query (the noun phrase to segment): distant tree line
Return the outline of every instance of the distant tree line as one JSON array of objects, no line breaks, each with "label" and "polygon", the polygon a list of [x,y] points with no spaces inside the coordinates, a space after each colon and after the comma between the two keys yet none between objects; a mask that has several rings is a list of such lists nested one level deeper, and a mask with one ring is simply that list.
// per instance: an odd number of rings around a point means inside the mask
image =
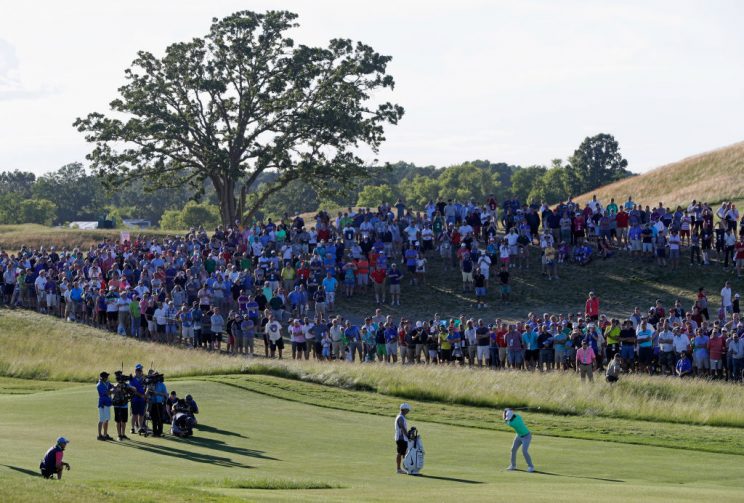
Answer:
[{"label": "distant tree line", "polygon": [[[632,175],[627,169],[627,162],[620,153],[618,143],[611,135],[601,134],[586,138],[566,162],[556,158],[549,166],[519,166],[482,160],[469,161],[443,168],[420,166],[405,162],[370,168],[349,187],[345,182],[338,190],[320,194],[302,180],[293,180],[266,199],[256,217],[261,218],[316,211],[320,208],[355,206],[377,206],[383,203],[394,203],[399,197],[413,207],[423,207],[429,200],[450,199],[483,201],[492,193],[500,200],[508,197],[522,201],[553,204],[601,186]],[[213,227],[221,222],[217,193],[208,181],[197,191],[187,186],[155,189],[145,180],[137,180],[106,187],[100,177],[93,174],[80,163],[72,163],[39,177],[24,171],[0,171],[0,224],[32,223],[59,225],[74,221],[96,221],[108,216],[118,223],[127,218],[145,219],[164,228],[179,229],[199,225]],[[275,184],[277,174],[268,171],[259,178],[256,187]]]},{"label": "distant tree line", "polygon": [[393,176],[379,181],[370,179],[359,192],[356,202],[358,206],[376,206],[384,202],[395,202],[399,197],[411,205],[422,207],[430,200],[448,199],[484,201],[488,195],[493,194],[502,201],[506,197],[518,199],[523,202],[555,204],[574,196],[632,175],[627,169],[627,160],[620,155],[618,142],[609,134],[599,134],[592,137],[587,137],[565,163],[560,159],[554,159],[549,167],[538,165],[523,167],[478,160],[450,166],[443,169],[418,168],[402,163],[392,166],[392,174],[404,172],[404,176]]}]

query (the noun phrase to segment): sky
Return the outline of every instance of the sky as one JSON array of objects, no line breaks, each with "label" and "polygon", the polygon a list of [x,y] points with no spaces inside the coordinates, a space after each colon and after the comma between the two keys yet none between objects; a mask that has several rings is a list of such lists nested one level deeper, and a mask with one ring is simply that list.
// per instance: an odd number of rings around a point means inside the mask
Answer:
[{"label": "sky", "polygon": [[290,34],[299,43],[324,46],[329,39],[340,37],[363,41],[379,52],[394,57],[388,68],[397,85],[385,98],[404,106],[406,113],[399,125],[387,128],[387,140],[375,157],[383,162],[407,161],[420,165],[447,166],[475,158],[526,166],[568,158],[585,137],[602,132],[615,135],[632,172],[643,172],[675,160],[744,140],[744,29],[744,1],[616,1],[588,0],[448,1],[256,1],[130,0],[126,2],[72,1],[0,2],[0,171],[19,169],[41,174],[83,159],[92,148],[72,126],[74,119],[94,111],[105,112],[138,49],[160,55],[169,44],[206,34],[212,19],[243,10],[285,9],[298,13],[300,26]]}]

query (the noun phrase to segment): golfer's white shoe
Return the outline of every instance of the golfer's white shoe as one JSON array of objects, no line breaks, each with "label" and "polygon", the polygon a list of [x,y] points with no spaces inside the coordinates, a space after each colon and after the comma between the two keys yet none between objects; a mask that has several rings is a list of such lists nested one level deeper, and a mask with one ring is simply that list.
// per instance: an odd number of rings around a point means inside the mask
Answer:
[{"label": "golfer's white shoe", "polygon": [[512,471],[516,470],[516,466],[512,465],[508,466],[506,470],[508,471]]},{"label": "golfer's white shoe", "polygon": [[531,467],[528,467],[527,471],[531,473],[534,472],[535,472],[535,468],[533,466],[529,466]]},{"label": "golfer's white shoe", "polygon": [[407,474],[407,472],[405,470],[401,469],[397,469],[397,474]]}]

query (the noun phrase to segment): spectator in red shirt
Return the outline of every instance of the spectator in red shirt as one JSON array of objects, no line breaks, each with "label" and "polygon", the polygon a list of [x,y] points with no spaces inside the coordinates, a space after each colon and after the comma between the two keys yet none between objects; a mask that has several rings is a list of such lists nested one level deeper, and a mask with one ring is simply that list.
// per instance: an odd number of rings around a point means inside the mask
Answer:
[{"label": "spectator in red shirt", "polygon": [[[726,340],[721,333],[714,329],[714,332],[710,338],[708,346],[710,362],[710,368],[711,374],[714,379],[719,379],[723,378],[723,354],[725,350],[725,344]],[[726,327],[722,331],[727,332]]]},{"label": "spectator in red shirt", "polygon": [[367,291],[368,280],[369,276],[370,262],[364,255],[358,260],[356,262],[356,267],[357,265],[356,273],[357,285],[366,295]]},{"label": "spectator in red shirt", "polygon": [[501,368],[506,368],[507,348],[506,335],[508,332],[508,327],[506,323],[502,323],[499,328],[496,332],[496,343],[499,349],[498,353]]},{"label": "spectator in red shirt", "polygon": [[621,206],[618,213],[616,214],[617,238],[620,245],[627,246],[628,242],[629,213],[625,212],[623,207]]},{"label": "spectator in red shirt", "polygon": [[735,262],[737,274],[738,278],[742,276],[741,272],[744,265],[744,235],[742,235],[735,245]]},{"label": "spectator in red shirt", "polygon": [[383,268],[379,267],[375,267],[370,275],[373,281],[376,303],[378,305],[385,302],[385,290],[386,272]]},{"label": "spectator in red shirt", "polygon": [[596,296],[593,291],[589,293],[589,297],[586,302],[585,307],[585,311],[586,317],[592,321],[597,321],[599,318],[599,308],[600,299]]}]

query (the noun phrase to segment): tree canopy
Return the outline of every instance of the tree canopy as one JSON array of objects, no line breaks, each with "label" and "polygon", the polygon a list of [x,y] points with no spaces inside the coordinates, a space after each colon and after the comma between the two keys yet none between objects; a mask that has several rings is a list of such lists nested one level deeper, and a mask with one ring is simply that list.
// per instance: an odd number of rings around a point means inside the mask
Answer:
[{"label": "tree canopy", "polygon": [[[251,217],[266,199],[294,180],[302,180],[321,195],[339,191],[367,172],[357,150],[364,144],[375,153],[385,138],[384,125],[398,123],[404,108],[386,101],[372,106],[373,93],[394,86],[394,79],[385,73],[391,57],[379,54],[366,44],[345,39],[332,39],[326,48],[297,45],[286,33],[297,26],[297,15],[286,11],[253,12],[242,11],[221,19],[214,18],[208,35],[168,46],[162,59],[142,50],[125,74],[126,82],[110,105],[113,116],[95,112],[76,120],[74,125],[95,146],[87,158],[109,187],[139,179],[147,180],[149,189],[189,185],[197,196],[203,192],[205,179],[211,182],[218,196],[222,223],[232,223],[235,218]],[[273,179],[258,186],[257,181],[264,171],[277,173]]]},{"label": "tree canopy", "polygon": [[583,193],[632,175],[627,169],[628,161],[619,153],[619,144],[612,135],[602,133],[585,139],[570,158],[567,170],[569,188],[574,195]]},{"label": "tree canopy", "polygon": [[82,164],[77,162],[64,165],[59,169],[37,178],[33,191],[35,197],[51,201],[56,209],[56,214],[53,220],[63,222],[78,220],[99,220],[102,216],[102,209],[105,202],[105,194],[97,177],[87,172]]}]

